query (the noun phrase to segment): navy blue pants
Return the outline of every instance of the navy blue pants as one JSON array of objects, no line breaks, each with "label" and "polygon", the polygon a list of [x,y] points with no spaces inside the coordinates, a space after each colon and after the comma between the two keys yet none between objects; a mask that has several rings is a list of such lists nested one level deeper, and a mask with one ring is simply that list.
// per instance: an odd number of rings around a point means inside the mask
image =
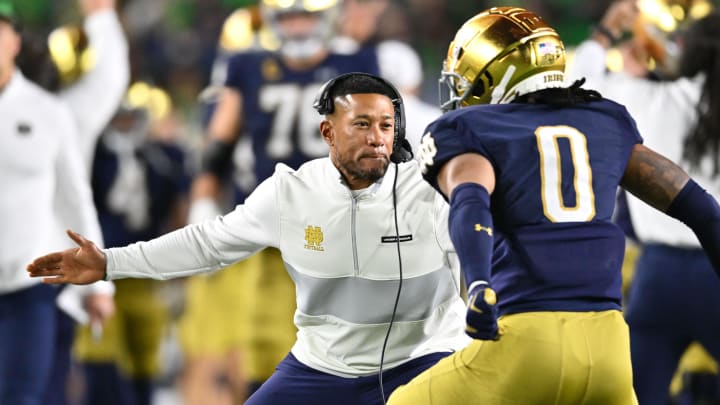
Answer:
[{"label": "navy blue pants", "polygon": [[[98,404],[107,405],[140,405],[134,396],[132,384],[118,369],[115,363],[99,363],[85,362],[82,367],[86,386],[79,404],[88,405],[94,405]],[[147,396],[149,404],[150,395]]]},{"label": "navy blue pants", "polygon": [[[293,355],[289,354],[278,366],[275,372],[247,401],[245,405],[338,405],[382,405],[383,401],[379,385],[379,379],[377,375],[357,378],[345,378],[332,375],[313,369],[299,362]],[[397,387],[408,382],[414,377],[448,355],[450,352],[430,354],[413,360],[402,365],[383,372],[383,387],[386,400]]]},{"label": "navy blue pants", "polygon": [[68,384],[72,362],[71,355],[73,342],[75,333],[76,321],[63,311],[56,307],[55,347],[51,370],[48,384],[43,401],[43,405],[68,405]]},{"label": "navy blue pants", "polygon": [[630,330],[630,336],[634,386],[640,405],[668,404],[669,399],[668,388],[681,356],[692,341],[699,341],[716,359],[720,359],[720,281],[703,251],[699,249],[682,249],[669,246],[648,244],[644,246],[636,264],[635,276],[630,288],[625,313]]},{"label": "navy blue pants", "polygon": [[39,285],[6,294],[0,294],[0,404],[25,405],[44,405],[42,399],[48,383],[54,355],[56,336],[56,289],[47,285]]}]

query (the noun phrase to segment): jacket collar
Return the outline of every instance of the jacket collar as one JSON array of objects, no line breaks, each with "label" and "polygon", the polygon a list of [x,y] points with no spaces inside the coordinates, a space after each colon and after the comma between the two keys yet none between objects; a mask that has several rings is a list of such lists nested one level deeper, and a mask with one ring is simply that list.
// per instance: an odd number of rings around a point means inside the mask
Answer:
[{"label": "jacket collar", "polygon": [[26,79],[24,77],[18,68],[15,69],[10,79],[4,88],[0,89],[0,100],[1,100],[16,91],[15,89],[19,87],[21,82],[22,82]]}]

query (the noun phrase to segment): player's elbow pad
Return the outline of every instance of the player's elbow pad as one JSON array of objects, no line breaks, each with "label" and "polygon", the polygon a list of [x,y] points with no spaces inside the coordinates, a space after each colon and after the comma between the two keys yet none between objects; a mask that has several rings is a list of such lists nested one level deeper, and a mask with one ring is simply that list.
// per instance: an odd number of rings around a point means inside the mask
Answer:
[{"label": "player's elbow pad", "polygon": [[691,228],[700,242],[718,274],[720,275],[720,207],[715,199],[702,188],[694,181],[691,178],[674,199],[666,211],[667,214],[681,221]]},{"label": "player's elbow pad", "polygon": [[471,285],[474,281],[489,281],[491,268],[493,248],[493,223],[490,208],[490,195],[484,187],[475,183],[463,183],[453,190],[450,200],[449,233],[456,250],[467,285]]},{"label": "player's elbow pad", "polygon": [[212,140],[207,146],[203,152],[201,160],[201,173],[211,173],[219,178],[223,178],[230,170],[232,166],[232,157],[234,150],[234,144],[218,140]]}]

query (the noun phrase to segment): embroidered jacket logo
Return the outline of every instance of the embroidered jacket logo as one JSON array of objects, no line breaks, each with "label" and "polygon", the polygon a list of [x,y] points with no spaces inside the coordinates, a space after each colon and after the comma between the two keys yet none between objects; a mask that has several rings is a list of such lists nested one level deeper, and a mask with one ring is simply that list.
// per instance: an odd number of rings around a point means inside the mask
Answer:
[{"label": "embroidered jacket logo", "polygon": [[318,226],[313,226],[309,225],[305,230],[305,239],[307,243],[304,246],[305,249],[319,251],[324,251],[324,249],[321,245],[323,241],[323,234],[321,228]]}]

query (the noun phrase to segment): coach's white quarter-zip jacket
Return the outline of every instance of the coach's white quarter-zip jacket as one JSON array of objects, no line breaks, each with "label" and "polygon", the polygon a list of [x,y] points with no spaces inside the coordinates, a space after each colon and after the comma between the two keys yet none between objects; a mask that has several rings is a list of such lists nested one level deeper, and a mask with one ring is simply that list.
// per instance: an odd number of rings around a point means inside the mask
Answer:
[{"label": "coach's white quarter-zip jacket", "polygon": [[422,179],[416,162],[390,166],[383,180],[359,193],[350,190],[328,157],[307,162],[296,171],[279,164],[273,176],[261,183],[244,204],[229,213],[214,220],[186,227],[148,242],[140,242],[124,248],[106,249],[108,278],[143,277],[162,279],[185,276],[216,270],[245,258],[265,247],[279,248],[288,271],[296,284],[297,308],[294,318],[299,333],[292,351],[299,361],[315,369],[336,375],[349,377],[370,375],[378,372],[383,342],[393,310],[400,274],[393,202],[393,182],[397,166],[399,170],[396,188],[398,232],[402,267],[402,292],[384,359],[384,371],[427,353],[457,350],[470,342],[464,331],[465,306],[459,294],[459,269],[447,228],[448,206],[441,196]]}]

